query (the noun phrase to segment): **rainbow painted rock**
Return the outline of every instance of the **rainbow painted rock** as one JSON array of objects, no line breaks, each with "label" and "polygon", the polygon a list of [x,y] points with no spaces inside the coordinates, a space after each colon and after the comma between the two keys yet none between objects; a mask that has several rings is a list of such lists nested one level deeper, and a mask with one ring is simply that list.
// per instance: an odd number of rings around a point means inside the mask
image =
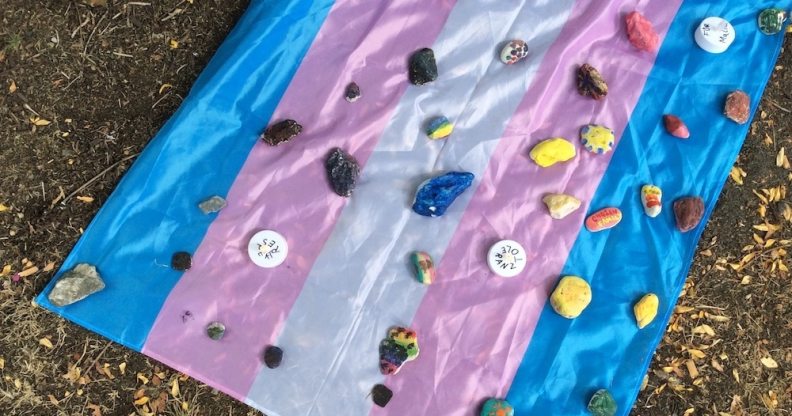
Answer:
[{"label": "rainbow painted rock", "polygon": [[426,131],[427,136],[432,140],[436,140],[443,139],[451,135],[454,127],[446,117],[442,116],[433,119],[427,124]]},{"label": "rainbow painted rock", "polygon": [[617,208],[613,207],[609,207],[596,212],[588,217],[585,222],[585,225],[588,230],[592,232],[597,232],[615,227],[622,219],[622,212]]},{"label": "rainbow painted rock", "polygon": [[677,228],[682,232],[687,232],[696,228],[703,217],[704,213],[704,205],[703,200],[699,197],[684,197],[674,201],[674,211]]},{"label": "rainbow painted rock", "polygon": [[635,304],[633,309],[637,325],[640,330],[650,324],[656,318],[659,305],[659,298],[653,292],[645,295]]},{"label": "rainbow painted rock", "polygon": [[491,398],[486,401],[483,406],[481,411],[480,416],[514,416],[514,409],[512,405],[505,400]]},{"label": "rainbow painted rock", "polygon": [[543,141],[534,146],[530,153],[530,158],[542,167],[549,167],[557,163],[568,161],[576,156],[576,151],[574,145],[570,142],[562,138],[551,138]]},{"label": "rainbow painted rock", "polygon": [[551,305],[558,314],[566,318],[571,319],[578,317],[589,304],[592,298],[591,288],[587,282],[578,276],[565,276],[560,281],[551,295],[550,300]]},{"label": "rainbow painted rock", "polygon": [[687,139],[691,136],[688,128],[684,122],[678,117],[674,115],[667,114],[663,116],[664,125],[668,133],[675,137],[683,139]]},{"label": "rainbow painted rock", "polygon": [[427,285],[433,283],[436,277],[436,273],[433,261],[431,257],[428,253],[422,251],[412,252],[410,258],[415,270],[416,276],[416,280],[421,283]]},{"label": "rainbow painted rock", "polygon": [[740,90],[736,90],[728,95],[725,103],[724,114],[730,119],[739,124],[746,124],[750,117],[750,97],[744,92]]},{"label": "rainbow painted rock", "polygon": [[614,132],[609,128],[599,125],[590,124],[582,128],[580,132],[580,138],[583,145],[588,151],[597,154],[601,154],[606,153],[612,150],[614,144],[615,138]]},{"label": "rainbow painted rock", "polygon": [[626,23],[628,38],[631,44],[638,49],[650,52],[656,51],[660,43],[659,36],[652,24],[647,18],[637,11],[634,11],[626,15]]},{"label": "rainbow painted rock", "polygon": [[595,392],[595,393],[590,400],[587,407],[593,416],[615,416],[617,409],[617,405],[613,397],[607,390],[602,389]]},{"label": "rainbow painted rock", "polygon": [[577,87],[578,91],[581,95],[590,97],[596,100],[600,100],[606,96],[608,92],[608,86],[604,79],[598,70],[589,64],[584,64],[578,69],[577,82]]},{"label": "rainbow painted rock", "polygon": [[545,203],[552,218],[557,219],[562,219],[570,214],[579,208],[581,204],[580,200],[572,196],[563,194],[549,194],[543,197],[543,202]]},{"label": "rainbow painted rock", "polygon": [[448,208],[456,199],[460,195],[471,185],[474,178],[474,174],[467,172],[451,172],[432,178],[422,183],[418,188],[412,208],[414,212],[424,216],[435,217],[442,216]]},{"label": "rainbow painted rock", "polygon": [[759,15],[758,20],[758,24],[760,31],[766,35],[774,35],[780,33],[783,29],[784,23],[787,17],[787,13],[783,9],[775,8],[770,8],[762,11]]},{"label": "rainbow painted rock", "polygon": [[518,62],[526,57],[528,53],[527,42],[517,39],[509,42],[502,50],[500,56],[501,61],[506,64],[510,65]]},{"label": "rainbow painted rock", "polygon": [[641,187],[641,201],[646,215],[653,218],[658,216],[662,209],[662,191],[658,186],[648,184]]},{"label": "rainbow painted rock", "polygon": [[399,327],[395,327],[389,330],[387,338],[383,339],[379,346],[380,360],[380,370],[383,374],[388,375],[397,374],[404,364],[417,358],[419,354],[417,335],[415,332],[407,328]]}]

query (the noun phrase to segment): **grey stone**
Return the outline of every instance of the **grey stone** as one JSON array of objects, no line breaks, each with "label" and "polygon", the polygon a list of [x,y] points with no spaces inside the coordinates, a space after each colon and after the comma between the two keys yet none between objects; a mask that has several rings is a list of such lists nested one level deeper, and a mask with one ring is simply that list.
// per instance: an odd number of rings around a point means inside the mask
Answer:
[{"label": "grey stone", "polygon": [[48,297],[49,301],[54,305],[60,307],[66,306],[81,300],[92,294],[104,289],[105,285],[94,265],[87,264],[78,264],[76,267],[62,275],[51,291]]},{"label": "grey stone", "polygon": [[199,204],[199,207],[204,214],[215,213],[226,207],[227,203],[225,199],[219,196],[215,195],[204,201]]}]

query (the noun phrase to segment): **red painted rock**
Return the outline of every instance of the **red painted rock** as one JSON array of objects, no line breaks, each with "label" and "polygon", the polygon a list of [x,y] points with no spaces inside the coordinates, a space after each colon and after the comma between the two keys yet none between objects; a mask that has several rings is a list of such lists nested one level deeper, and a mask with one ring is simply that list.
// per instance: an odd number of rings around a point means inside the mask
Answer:
[{"label": "red painted rock", "polygon": [[684,122],[677,116],[668,114],[663,116],[664,125],[668,133],[675,137],[683,139],[687,139],[691,136],[688,128]]},{"label": "red painted rock", "polygon": [[605,230],[615,227],[622,219],[622,212],[617,208],[613,207],[609,207],[596,212],[587,218],[585,222],[585,226],[589,231],[594,232]]},{"label": "red painted rock", "polygon": [[627,35],[630,42],[638,49],[650,52],[656,51],[660,43],[659,36],[650,21],[644,16],[637,11],[633,11],[626,16]]},{"label": "red painted rock", "polygon": [[682,232],[687,232],[697,227],[702,219],[704,212],[704,201],[699,197],[683,197],[675,201],[673,207],[677,228]]},{"label": "red painted rock", "polygon": [[739,124],[745,124],[748,122],[750,115],[750,97],[744,92],[740,90],[737,90],[728,95],[725,106],[724,113],[728,118]]}]

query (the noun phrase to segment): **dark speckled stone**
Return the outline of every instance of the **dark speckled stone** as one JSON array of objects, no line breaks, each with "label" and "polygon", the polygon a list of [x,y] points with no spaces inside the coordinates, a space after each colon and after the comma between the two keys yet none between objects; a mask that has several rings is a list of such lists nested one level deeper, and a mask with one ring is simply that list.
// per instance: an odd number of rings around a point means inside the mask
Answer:
[{"label": "dark speckled stone", "polygon": [[432,49],[427,48],[423,48],[414,53],[410,58],[409,67],[409,78],[411,83],[415,85],[423,85],[435,81],[438,76],[438,69]]}]

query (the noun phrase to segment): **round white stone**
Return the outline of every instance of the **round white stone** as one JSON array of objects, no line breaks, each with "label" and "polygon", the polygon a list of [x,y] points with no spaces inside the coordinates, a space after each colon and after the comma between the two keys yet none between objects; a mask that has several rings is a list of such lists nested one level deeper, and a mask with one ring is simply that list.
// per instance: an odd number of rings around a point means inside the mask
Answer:
[{"label": "round white stone", "polygon": [[526,263],[526,259],[525,250],[520,243],[512,240],[502,240],[493,245],[490,249],[487,256],[487,263],[492,272],[499,276],[508,278],[513,277],[519,274],[524,270]]},{"label": "round white stone", "polygon": [[735,40],[736,35],[734,27],[725,19],[718,17],[708,17],[702,21],[696,30],[695,35],[695,41],[701,48],[708,52],[716,54],[725,52]]},{"label": "round white stone", "polygon": [[256,233],[250,240],[248,247],[248,253],[251,260],[258,266],[264,268],[273,268],[278,266],[284,262],[288,254],[288,243],[282,235],[274,231],[268,230],[264,230]]}]

